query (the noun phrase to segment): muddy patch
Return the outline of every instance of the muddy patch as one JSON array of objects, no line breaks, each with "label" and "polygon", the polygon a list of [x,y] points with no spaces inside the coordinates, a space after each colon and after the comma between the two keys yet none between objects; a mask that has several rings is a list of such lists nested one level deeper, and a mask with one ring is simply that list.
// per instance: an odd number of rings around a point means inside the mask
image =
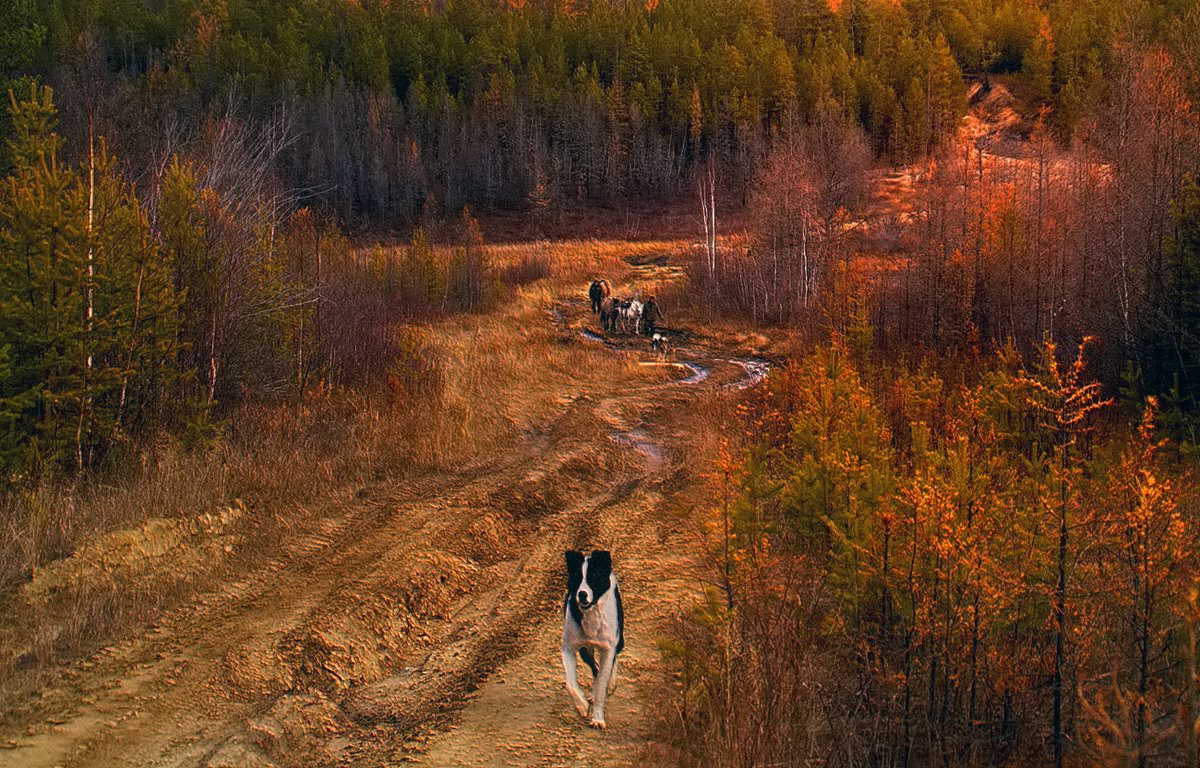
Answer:
[{"label": "muddy patch", "polygon": [[447,620],[463,596],[490,583],[489,573],[471,560],[433,549],[413,557],[384,559],[363,577],[331,593],[294,628],[283,632],[278,641],[265,646],[251,642],[225,655],[226,676],[230,689],[254,696],[271,695],[287,690],[309,690],[335,697],[352,688],[372,683],[392,673],[401,654],[425,637],[424,623]]},{"label": "muddy patch", "polygon": [[467,529],[467,533],[459,548],[461,552],[480,564],[490,565],[502,560],[510,549],[512,536],[510,519],[505,515],[494,513],[487,513],[473,521]]},{"label": "muddy patch", "polygon": [[558,472],[569,483],[585,487],[603,484],[614,475],[615,468],[607,455],[601,454],[582,456],[572,456],[559,467]]},{"label": "muddy patch", "polygon": [[710,373],[709,369],[694,363],[686,362],[676,362],[673,364],[689,370],[691,374],[685,378],[679,380],[675,383],[682,385],[692,385],[700,383],[707,379]]},{"label": "muddy patch", "polygon": [[520,589],[523,596],[511,614],[491,613],[486,622],[469,622],[448,628],[452,634],[440,638],[427,652],[411,654],[406,664],[398,673],[375,684],[354,689],[341,705],[342,711],[360,726],[385,725],[405,741],[447,724],[493,672],[521,650],[541,627],[541,620],[561,604],[561,586],[557,571],[543,574],[509,574],[510,589]]},{"label": "muddy patch", "polygon": [[730,386],[736,389],[745,389],[757,385],[765,379],[770,369],[770,363],[766,360],[751,358],[738,358],[727,361],[741,367],[745,372],[745,376]]},{"label": "muddy patch", "polygon": [[626,432],[614,433],[609,435],[610,439],[619,445],[630,447],[645,457],[648,471],[657,472],[665,466],[665,459],[662,449],[644,432],[639,429]]},{"label": "muddy patch", "polygon": [[335,704],[319,692],[308,692],[303,694],[288,694],[283,696],[263,715],[250,721],[246,732],[233,736],[205,762],[206,768],[243,768],[274,765],[285,766],[337,763],[350,744],[351,723]]},{"label": "muddy patch", "polygon": [[518,520],[538,519],[561,510],[565,503],[558,486],[550,477],[548,473],[541,471],[532,471],[516,482],[501,486],[491,496],[489,502]]}]

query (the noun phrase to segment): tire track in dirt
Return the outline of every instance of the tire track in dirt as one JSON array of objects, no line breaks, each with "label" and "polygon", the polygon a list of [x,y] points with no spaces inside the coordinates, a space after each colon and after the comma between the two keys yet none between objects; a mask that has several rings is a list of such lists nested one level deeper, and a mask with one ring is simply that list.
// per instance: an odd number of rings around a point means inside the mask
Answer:
[{"label": "tire track in dirt", "polygon": [[[655,482],[639,483],[622,502],[597,508],[586,533],[572,542],[575,548],[611,548],[626,604],[627,644],[618,672],[621,685],[608,703],[609,731],[597,732],[587,728],[570,703],[563,687],[560,653],[562,576],[561,553],[554,552],[552,606],[531,618],[534,625],[524,633],[530,641],[520,644],[520,652],[496,667],[451,726],[433,738],[413,756],[417,763],[434,766],[581,765],[643,765],[648,751],[654,749],[650,703],[658,693],[662,675],[655,639],[678,601],[691,590],[690,565],[664,550],[658,507],[666,502]],[[675,570],[677,578],[673,580],[662,571]]]},{"label": "tire track in dirt", "polygon": [[[670,750],[652,742],[656,718],[651,705],[667,686],[655,643],[665,623],[696,596],[695,564],[684,547],[672,552],[663,542],[669,534],[662,522],[670,519],[666,487],[675,483],[680,473],[650,412],[666,404],[669,409],[685,409],[691,398],[670,383],[616,387],[595,402],[594,416],[604,427],[592,440],[609,442],[596,450],[630,453],[638,466],[622,474],[608,498],[565,511],[567,530],[542,528],[533,554],[543,574],[534,586],[513,585],[509,605],[527,607],[494,617],[449,686],[432,685],[412,697],[425,703],[425,715],[417,705],[411,716],[391,722],[394,730],[380,734],[378,747],[357,753],[355,764],[393,764],[397,759],[435,766],[568,765],[636,765]],[[609,701],[611,730],[600,734],[585,727],[564,695],[558,640],[561,633],[562,550],[568,547],[582,549],[605,547],[615,551],[629,618],[628,648],[621,659],[626,688]],[[428,680],[434,677],[428,666],[413,671],[412,680]],[[568,321],[561,305],[552,320],[565,327]],[[729,361],[701,357],[708,370]],[[384,693],[373,698],[376,704],[403,698]]]},{"label": "tire track in dirt", "polygon": [[[554,567],[565,548],[583,546],[594,539],[594,511],[628,493],[629,482],[622,483],[617,489],[587,503],[569,508],[541,527],[535,539],[538,543],[521,564],[518,578],[475,600],[490,605],[482,619],[459,627],[473,637],[461,647],[443,648],[429,656],[419,670],[384,681],[361,694],[347,705],[355,720],[364,726],[387,725],[391,738],[403,743],[448,725],[486,679],[527,646],[540,626],[540,618],[555,611],[561,600],[561,576]],[[448,672],[439,670],[450,656],[456,657]]]}]

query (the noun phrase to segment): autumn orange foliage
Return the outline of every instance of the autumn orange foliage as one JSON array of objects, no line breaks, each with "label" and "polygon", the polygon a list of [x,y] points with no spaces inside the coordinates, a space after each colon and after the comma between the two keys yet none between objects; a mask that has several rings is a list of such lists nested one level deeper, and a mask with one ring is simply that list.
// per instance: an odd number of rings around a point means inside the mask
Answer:
[{"label": "autumn orange foliage", "polygon": [[[1128,434],[1114,423],[1112,406],[1086,374],[1087,343],[1065,362],[1049,342],[1028,366],[1011,349],[973,370],[883,365],[837,337],[776,373],[740,407],[743,430],[728,446],[714,475],[721,501],[704,520],[718,586],[696,613],[687,641],[670,646],[672,659],[689,659],[695,764],[756,765],[795,760],[800,738],[805,760],[828,761],[838,754],[885,765],[1047,764],[1055,759],[1160,763],[1185,747],[1188,719],[1177,704],[1193,686],[1185,641],[1196,620],[1187,598],[1196,575],[1196,493],[1189,475],[1155,437],[1156,403],[1149,401],[1138,429]],[[765,719],[790,737],[786,744],[754,726]],[[784,707],[780,689],[795,693]],[[803,724],[785,721],[803,713]]]}]

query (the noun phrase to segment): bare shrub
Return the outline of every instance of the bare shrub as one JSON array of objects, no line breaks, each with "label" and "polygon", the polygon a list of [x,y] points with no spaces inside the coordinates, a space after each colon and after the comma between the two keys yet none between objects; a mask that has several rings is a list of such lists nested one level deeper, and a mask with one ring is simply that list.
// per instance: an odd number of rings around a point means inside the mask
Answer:
[{"label": "bare shrub", "polygon": [[872,154],[861,130],[829,112],[821,112],[810,124],[801,125],[793,121],[777,136],[763,165],[759,168],[750,203],[753,219],[750,239],[744,248],[723,248],[714,243],[692,260],[688,271],[705,301],[727,313],[744,315],[756,322],[778,323],[817,315],[822,295],[828,290],[830,264],[843,252],[847,234],[853,229],[855,212],[866,195],[865,175]]},{"label": "bare shrub", "polygon": [[337,386],[355,386],[369,382],[378,382],[382,373],[392,368],[399,353],[395,331],[391,326],[394,321],[386,285],[381,285],[370,264],[365,265],[354,259],[348,250],[338,255],[322,289],[322,312],[319,329],[320,361],[318,366],[322,379]]},{"label": "bare shrub", "polygon": [[550,263],[544,254],[537,252],[526,252],[518,262],[509,265],[499,271],[499,280],[504,284],[510,287],[524,286],[550,276],[551,272]]},{"label": "bare shrub", "polygon": [[453,250],[447,261],[447,299],[451,307],[460,311],[480,312],[487,307],[492,292],[491,287],[492,282],[490,257],[477,222],[465,207],[462,213],[460,229],[461,245]]},{"label": "bare shrub", "polygon": [[682,764],[700,766],[797,766],[829,763],[836,753],[845,753],[846,742],[854,737],[849,721],[853,706],[853,679],[832,675],[829,670],[838,668],[835,655],[824,648],[819,629],[829,605],[823,585],[800,562],[773,561],[768,571],[740,580],[730,590],[711,589],[705,602],[695,608],[691,616],[682,618],[659,643],[663,656],[678,668],[683,690],[670,726],[681,731],[674,740],[685,747]]}]

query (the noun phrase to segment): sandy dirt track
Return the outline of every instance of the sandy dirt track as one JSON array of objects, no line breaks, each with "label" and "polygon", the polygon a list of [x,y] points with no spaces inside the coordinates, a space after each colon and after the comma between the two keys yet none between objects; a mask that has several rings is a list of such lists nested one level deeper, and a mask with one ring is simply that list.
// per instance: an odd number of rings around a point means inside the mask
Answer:
[{"label": "sandy dirt track", "polygon": [[[616,355],[636,358],[620,372],[564,396],[543,422],[472,466],[351,489],[308,510],[284,554],[161,615],[157,621],[82,661],[57,669],[35,699],[0,717],[0,767],[103,766],[378,766],[408,763],[435,766],[610,766],[671,764],[671,748],[657,741],[676,686],[655,645],[667,623],[697,597],[702,581],[702,549],[679,514],[676,494],[696,481],[685,459],[689,412],[698,398],[753,382],[762,366],[696,340],[677,346],[673,361],[656,359],[642,338],[605,342],[581,295],[559,295],[533,319],[550,327],[563,344],[580,345],[599,366]],[[605,731],[590,730],[573,710],[563,685],[559,647],[564,569],[561,552],[568,548],[610,548],[627,606],[627,644]]]}]

